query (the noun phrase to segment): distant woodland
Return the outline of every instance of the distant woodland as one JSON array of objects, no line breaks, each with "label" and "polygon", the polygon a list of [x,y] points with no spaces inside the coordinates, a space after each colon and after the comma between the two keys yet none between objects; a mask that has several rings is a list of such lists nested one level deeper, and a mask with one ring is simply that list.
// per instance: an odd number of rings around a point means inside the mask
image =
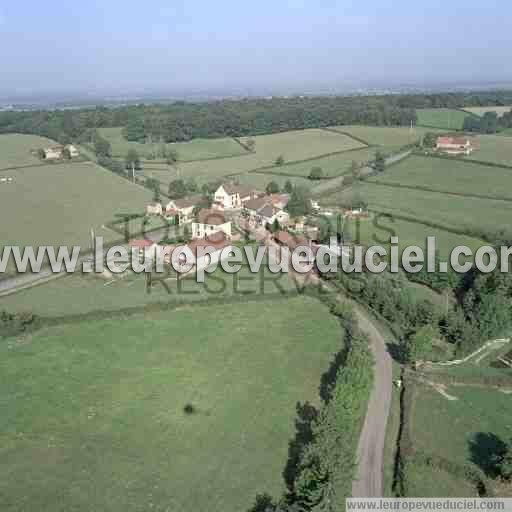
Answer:
[{"label": "distant woodland", "polygon": [[416,108],[459,108],[477,106],[501,106],[512,105],[512,91],[462,93],[334,97],[304,97],[261,99],[229,100],[199,103],[176,102],[168,105],[136,105],[113,108],[100,107],[71,110],[11,111],[0,113],[0,133],[16,132],[46,136],[64,144],[74,141],[83,142],[91,141],[96,128],[123,126],[125,138],[131,141],[143,142],[150,141],[177,142],[200,138],[234,137],[275,133],[290,130],[323,127],[334,125],[359,124],[385,126],[409,125],[416,122]]}]

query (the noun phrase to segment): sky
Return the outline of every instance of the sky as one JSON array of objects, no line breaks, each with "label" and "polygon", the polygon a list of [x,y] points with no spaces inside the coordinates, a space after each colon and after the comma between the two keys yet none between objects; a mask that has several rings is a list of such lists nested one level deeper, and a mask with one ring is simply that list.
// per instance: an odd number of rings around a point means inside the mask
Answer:
[{"label": "sky", "polygon": [[434,83],[512,81],[512,31],[510,27],[512,4],[509,0],[394,1],[362,0],[259,0],[255,2],[227,0],[147,0],[136,2],[121,0],[89,0],[83,3],[64,0],[4,0],[0,5],[0,96],[60,92],[129,94],[157,91],[166,92],[246,89],[254,91],[277,87],[289,87],[306,92],[323,87],[359,86],[374,83],[382,85],[408,84],[421,86]]}]

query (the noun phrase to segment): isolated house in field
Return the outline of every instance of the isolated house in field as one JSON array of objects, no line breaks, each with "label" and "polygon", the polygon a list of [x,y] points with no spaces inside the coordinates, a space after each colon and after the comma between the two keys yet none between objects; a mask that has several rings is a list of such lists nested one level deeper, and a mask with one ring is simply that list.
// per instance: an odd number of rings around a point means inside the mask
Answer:
[{"label": "isolated house in field", "polygon": [[437,138],[436,145],[436,150],[440,151],[447,154],[456,155],[462,155],[460,154],[470,155],[473,151],[473,146],[471,142],[467,137],[455,136],[443,136]]},{"label": "isolated house in field", "polygon": [[77,157],[79,156],[79,152],[77,148],[74,145],[70,144],[66,146],[66,148],[69,152],[70,157],[73,158]]},{"label": "isolated house in field", "polygon": [[43,149],[45,155],[45,159],[48,160],[56,160],[62,158],[63,154],[64,147],[60,145],[59,145]]},{"label": "isolated house in field", "polygon": [[162,204],[158,202],[154,202],[146,206],[146,214],[149,215],[162,215],[163,213],[163,208]]},{"label": "isolated house in field", "polygon": [[214,195],[214,205],[216,208],[229,210],[232,209],[240,209],[245,202],[257,197],[257,192],[252,188],[240,185],[224,184],[218,188]]},{"label": "isolated house in field", "polygon": [[166,205],[165,210],[165,217],[179,217],[179,223],[181,224],[189,222],[193,220],[193,214],[194,208],[203,202],[203,198],[199,196],[192,197],[172,200]]},{"label": "isolated house in field", "polygon": [[204,239],[211,236],[216,233],[222,232],[228,240],[230,239],[232,234],[231,227],[231,222],[226,220],[223,213],[221,211],[208,209],[203,209],[198,214],[197,221],[193,222],[192,227],[192,239]]}]

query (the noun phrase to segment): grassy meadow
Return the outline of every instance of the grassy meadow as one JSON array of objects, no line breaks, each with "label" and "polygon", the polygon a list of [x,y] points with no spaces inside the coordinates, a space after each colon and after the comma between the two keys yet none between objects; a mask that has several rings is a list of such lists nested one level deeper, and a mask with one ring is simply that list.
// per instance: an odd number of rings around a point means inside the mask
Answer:
[{"label": "grassy meadow", "polygon": [[158,156],[158,152],[163,147],[177,151],[179,160],[186,161],[203,160],[213,158],[220,158],[247,154],[248,152],[232,138],[206,139],[195,139],[189,142],[177,143],[162,143],[154,142],[140,143],[127,141],[123,136],[121,127],[113,128],[100,128],[98,131],[101,136],[110,142],[114,157],[125,157],[129,149],[135,149],[143,159],[150,158],[153,160],[163,160]]},{"label": "grassy meadow", "polygon": [[[318,403],[319,384],[335,353],[342,349],[342,335],[337,321],[318,301],[305,297],[232,306],[188,307],[180,311],[153,313],[46,328],[19,340],[8,340],[0,345],[0,381],[4,392],[0,404],[0,467],[4,476],[0,482],[1,511],[37,510],[43,512],[106,510],[125,512],[147,510],[241,511],[250,507],[256,494],[266,491],[278,496],[284,489],[282,474],[288,455],[288,443],[295,435],[296,402]],[[187,403],[193,407],[193,413],[185,413]]]},{"label": "grassy meadow", "polygon": [[512,166],[512,139],[498,135],[482,135],[477,137],[475,142],[476,150],[469,156],[467,158],[476,160],[489,162],[501,165]]},{"label": "grassy meadow", "polygon": [[411,187],[423,187],[441,192],[474,195],[490,196],[497,198],[506,198],[512,200],[512,169],[499,168],[480,164],[469,163],[459,159],[446,159],[412,156],[391,167],[384,173],[370,178],[368,182]]},{"label": "grassy meadow", "polygon": [[460,110],[441,108],[434,108],[432,109],[417,109],[417,125],[425,127],[432,127],[447,130],[462,130],[465,118],[470,115]]},{"label": "grassy meadow", "polygon": [[33,135],[11,134],[0,135],[0,170],[14,167],[35,166],[43,163],[35,153],[39,149],[56,145],[56,142],[46,138]]},{"label": "grassy meadow", "polygon": [[328,205],[337,205],[349,203],[355,195],[361,197],[367,201],[370,209],[376,211],[393,215],[400,215],[407,216],[408,220],[420,221],[435,223],[446,229],[462,230],[468,233],[487,233],[493,235],[502,230],[508,232],[512,210],[512,203],[498,200],[456,196],[445,193],[431,192],[387,186],[377,185],[370,182],[364,182],[357,187],[355,192],[354,187],[333,193],[322,198],[321,203]]},{"label": "grassy meadow", "polygon": [[367,142],[370,145],[380,146],[391,149],[398,149],[406,145],[419,141],[427,132],[432,131],[427,128],[417,126],[413,128],[403,127],[382,127],[372,126],[349,125],[345,126],[336,126],[330,128],[338,131],[352,135]]},{"label": "grassy meadow", "polygon": [[146,204],[152,197],[151,192],[129,182],[90,162],[41,166],[17,170],[9,173],[15,180],[7,185],[0,185],[0,215],[4,220],[0,228],[0,239],[3,245],[31,245],[35,246],[48,245],[81,245],[88,248],[90,244],[90,229],[94,227],[97,236],[104,236],[106,240],[118,239],[119,235],[102,227],[106,223],[114,220],[117,213],[128,212],[143,212]]}]

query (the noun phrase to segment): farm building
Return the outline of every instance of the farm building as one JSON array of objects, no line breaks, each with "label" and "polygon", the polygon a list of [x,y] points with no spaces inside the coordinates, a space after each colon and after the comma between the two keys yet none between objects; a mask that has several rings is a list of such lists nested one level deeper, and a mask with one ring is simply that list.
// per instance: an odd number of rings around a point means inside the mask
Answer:
[{"label": "farm building", "polygon": [[216,233],[221,232],[229,239],[231,236],[231,222],[226,220],[223,213],[221,211],[208,209],[203,209],[198,214],[197,221],[192,223],[192,239],[204,239]]},{"label": "farm building", "polygon": [[245,202],[243,206],[243,213],[253,221],[260,225],[273,224],[276,219],[281,224],[287,224],[289,221],[289,214],[275,204],[287,204],[287,200],[276,194],[276,195],[258,197]]},{"label": "farm building", "polygon": [[162,204],[158,202],[154,202],[146,206],[146,214],[149,215],[162,215],[163,213],[163,208]]},{"label": "farm building", "polygon": [[257,192],[253,189],[242,185],[224,184],[218,188],[214,195],[214,206],[219,209],[240,209],[246,201],[248,201],[257,197]]},{"label": "farm building", "polygon": [[471,154],[474,148],[470,140],[466,137],[459,137],[444,136],[442,137],[438,137],[436,143],[436,150],[441,151],[447,154],[458,155],[463,154],[467,155]]},{"label": "farm building", "polygon": [[200,196],[193,196],[195,197],[184,198],[172,200],[166,205],[165,212],[165,217],[174,217],[178,216],[180,224],[190,222],[193,220],[193,216],[194,208],[200,204],[204,199]]},{"label": "farm building", "polygon": [[44,149],[45,159],[48,160],[56,160],[62,158],[64,147],[59,145],[57,146],[50,147]]}]

